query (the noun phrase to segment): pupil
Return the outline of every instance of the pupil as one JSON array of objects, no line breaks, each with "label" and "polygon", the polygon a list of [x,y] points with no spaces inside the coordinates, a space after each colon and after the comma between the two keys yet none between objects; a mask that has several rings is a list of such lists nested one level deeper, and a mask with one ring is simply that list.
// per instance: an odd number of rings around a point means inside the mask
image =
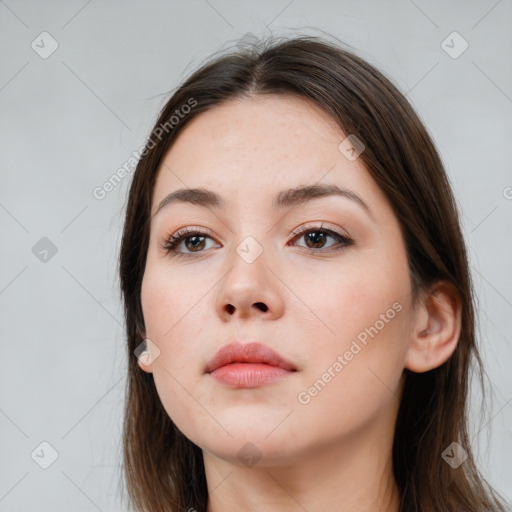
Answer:
[{"label": "pupil", "polygon": [[193,236],[188,238],[186,244],[188,249],[192,249],[190,248],[196,249],[201,248],[200,245],[196,244],[190,243],[190,241],[195,239],[196,241],[200,240],[199,243],[199,244],[203,243],[204,245],[204,237],[200,236]]},{"label": "pupil", "polygon": [[314,247],[321,246],[323,241],[323,237],[325,237],[325,233],[319,232],[311,232],[308,234],[308,238],[313,241]]}]

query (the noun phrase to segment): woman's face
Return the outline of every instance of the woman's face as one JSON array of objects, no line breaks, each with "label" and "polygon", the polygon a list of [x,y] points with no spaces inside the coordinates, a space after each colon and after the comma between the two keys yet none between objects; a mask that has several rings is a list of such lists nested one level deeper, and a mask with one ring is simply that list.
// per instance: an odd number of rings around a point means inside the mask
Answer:
[{"label": "woman's face", "polygon": [[[153,197],[150,241],[141,295],[146,335],[160,351],[150,366],[140,367],[152,373],[161,402],[176,426],[205,452],[240,466],[251,453],[263,466],[292,461],[370,432],[392,436],[413,316],[406,251],[399,224],[387,200],[336,123],[308,101],[290,96],[268,96],[227,102],[193,119],[177,138],[159,170]],[[276,371],[277,378],[260,384],[236,385],[236,381],[223,381],[204,371],[218,350],[237,340],[240,344],[258,342],[281,354],[297,371]],[[185,188],[202,188],[220,197],[219,205],[174,200],[155,213],[166,195]],[[308,186],[340,188],[345,194],[293,194],[286,191]],[[163,248],[169,236],[186,227],[192,231],[169,252]],[[236,375],[224,367],[224,376]]]}]

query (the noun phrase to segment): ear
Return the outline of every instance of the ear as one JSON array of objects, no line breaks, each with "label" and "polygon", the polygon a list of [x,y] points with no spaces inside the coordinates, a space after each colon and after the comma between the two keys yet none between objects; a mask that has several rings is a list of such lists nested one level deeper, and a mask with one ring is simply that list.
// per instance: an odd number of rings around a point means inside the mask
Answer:
[{"label": "ear", "polygon": [[428,292],[424,293],[423,297],[415,307],[415,314],[409,349],[408,349],[405,360],[405,367],[414,372],[419,373],[425,372],[438,367],[448,360],[453,353],[458,343],[461,329],[461,303],[459,295],[454,285],[447,281],[442,280],[435,283]]},{"label": "ear", "polygon": [[140,333],[142,339],[141,346],[143,342],[145,346],[144,351],[140,352],[138,356],[136,356],[138,360],[138,364],[140,368],[144,371],[148,373],[152,373],[152,366],[153,358],[151,352],[151,341],[146,338],[146,333]]}]

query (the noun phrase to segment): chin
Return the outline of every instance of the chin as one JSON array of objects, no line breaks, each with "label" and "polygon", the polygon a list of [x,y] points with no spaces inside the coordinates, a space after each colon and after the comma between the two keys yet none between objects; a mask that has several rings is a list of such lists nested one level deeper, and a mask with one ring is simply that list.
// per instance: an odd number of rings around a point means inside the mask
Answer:
[{"label": "chin", "polygon": [[227,462],[242,468],[263,467],[272,467],[281,466],[292,463],[296,454],[293,445],[284,443],[283,439],[274,439],[266,438],[266,434],[261,437],[254,438],[247,435],[239,437],[229,438],[229,441],[206,443],[198,446],[209,455]]}]

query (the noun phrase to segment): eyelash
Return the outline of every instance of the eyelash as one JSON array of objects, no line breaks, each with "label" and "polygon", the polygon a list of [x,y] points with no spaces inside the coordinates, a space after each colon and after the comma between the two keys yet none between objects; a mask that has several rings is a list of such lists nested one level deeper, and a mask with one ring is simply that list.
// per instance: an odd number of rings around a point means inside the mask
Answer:
[{"label": "eyelash", "polygon": [[[320,232],[328,235],[337,240],[339,243],[326,249],[314,249],[303,247],[302,248],[308,254],[319,254],[330,252],[336,252],[353,244],[353,240],[348,237],[329,229],[323,228],[322,225],[316,226],[306,225],[294,230],[292,240],[300,239],[303,235],[312,232]],[[182,228],[172,235],[168,236],[164,242],[159,246],[166,254],[173,253],[173,257],[195,257],[205,250],[195,253],[181,253],[176,250],[178,245],[183,241],[194,236],[204,236],[213,239],[207,232],[202,231],[192,228]]]}]

